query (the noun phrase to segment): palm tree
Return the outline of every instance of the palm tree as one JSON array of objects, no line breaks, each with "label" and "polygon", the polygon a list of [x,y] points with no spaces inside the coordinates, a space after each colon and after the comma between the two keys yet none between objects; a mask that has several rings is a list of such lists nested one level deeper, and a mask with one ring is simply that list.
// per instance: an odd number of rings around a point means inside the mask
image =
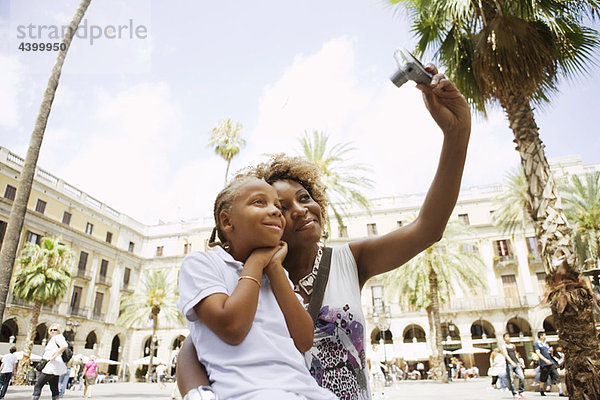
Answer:
[{"label": "palm tree", "polygon": [[168,276],[168,272],[164,271],[146,271],[134,293],[123,298],[120,304],[121,314],[118,319],[118,323],[128,328],[135,326],[145,326],[149,319],[152,320],[152,335],[150,341],[150,358],[148,371],[150,376],[152,371],[156,333],[159,326],[159,319],[168,324],[180,325],[184,323],[183,318],[176,305],[177,297],[176,282]]},{"label": "palm tree", "polygon": [[79,24],[89,5],[91,0],[82,0],[65,34],[47,85],[33,131],[30,139],[30,143],[22,170],[19,179],[16,197],[13,203],[9,217],[5,238],[0,255],[0,320],[2,320],[5,308],[9,285],[12,277],[12,273],[27,207],[40,150],[42,142],[52,105],[59,82],[60,76],[67,52]]},{"label": "palm tree", "polygon": [[416,49],[417,55],[421,55],[430,47],[434,48],[439,61],[447,67],[447,75],[454,81],[473,107],[485,113],[486,106],[498,103],[506,112],[527,181],[531,214],[540,245],[550,291],[549,300],[561,339],[565,344],[567,375],[567,385],[573,398],[600,398],[600,343],[597,337],[592,311],[593,296],[577,268],[571,233],[543,147],[533,113],[534,106],[550,101],[550,96],[556,92],[558,79],[563,76],[568,78],[587,72],[594,52],[600,44],[597,31],[583,25],[584,18],[596,18],[600,13],[600,5],[597,0],[564,1],[544,0],[519,0],[507,1],[485,0],[470,1],[454,0],[389,0],[394,4],[400,3],[406,6],[413,20],[412,30],[419,39]]},{"label": "palm tree", "polygon": [[208,145],[215,146],[215,153],[223,158],[227,161],[227,166],[225,174],[225,182],[226,184],[231,161],[239,152],[246,142],[241,136],[242,125],[229,119],[221,120],[212,128],[212,134]]},{"label": "palm tree", "polygon": [[506,175],[506,180],[503,186],[501,194],[495,198],[496,208],[493,213],[492,218],[495,224],[503,233],[512,235],[517,232],[524,232],[529,224],[533,223],[531,216],[529,197],[527,183],[522,167],[517,170],[511,171]]},{"label": "palm tree", "polygon": [[25,344],[23,357],[19,363],[16,379],[17,384],[25,384],[37,325],[42,305],[51,306],[59,303],[68,290],[71,279],[71,270],[73,265],[74,255],[70,248],[60,243],[61,238],[42,237],[40,245],[30,242],[26,243],[17,261],[18,267],[15,277],[15,283],[13,289],[13,295],[28,302],[34,302],[30,322],[30,327]]},{"label": "palm tree", "polygon": [[472,234],[469,228],[460,222],[454,220],[449,222],[442,239],[409,261],[404,267],[391,271],[384,276],[388,295],[408,296],[409,302],[415,305],[424,307],[433,326],[435,334],[432,338],[434,353],[434,357],[439,368],[435,373],[439,378],[443,378],[445,369],[443,357],[443,341],[440,316],[440,302],[450,298],[453,293],[453,289],[456,284],[465,292],[469,292],[473,289],[483,288],[487,287],[485,279],[486,266],[476,253],[462,250],[462,246]]},{"label": "palm tree", "polygon": [[[319,166],[321,180],[327,189],[331,208],[340,228],[344,226],[343,217],[348,215],[348,207],[357,204],[368,212],[370,211],[370,201],[359,191],[363,189],[373,189],[373,181],[368,177],[356,175],[360,172],[370,172],[369,168],[359,163],[348,164],[346,157],[350,151],[356,150],[347,143],[339,143],[328,149],[327,145],[329,139],[327,134],[314,130],[311,137],[307,131],[300,140],[304,157]],[[327,232],[330,232],[330,221],[327,217]]]},{"label": "palm tree", "polygon": [[565,212],[573,225],[575,246],[579,259],[585,268],[592,268],[598,265],[598,259],[600,256],[600,172],[586,174],[584,183],[577,174],[572,176],[570,184],[561,188],[561,190],[564,194]]}]

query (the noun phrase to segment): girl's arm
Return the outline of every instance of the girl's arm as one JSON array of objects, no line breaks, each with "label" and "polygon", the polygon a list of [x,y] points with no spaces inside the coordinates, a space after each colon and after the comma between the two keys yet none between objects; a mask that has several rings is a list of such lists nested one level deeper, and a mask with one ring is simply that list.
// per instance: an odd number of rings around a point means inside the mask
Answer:
[{"label": "girl's arm", "polygon": [[177,357],[176,376],[177,383],[180,394],[183,396],[191,390],[201,386],[211,385],[204,367],[198,360],[196,350],[190,337],[188,336],[183,342]]},{"label": "girl's arm", "polygon": [[243,341],[250,329],[256,312],[260,287],[259,283],[262,279],[263,270],[279,247],[257,249],[253,251],[244,264],[241,276],[246,276],[254,279],[240,279],[232,294],[228,296],[223,293],[216,293],[206,297],[194,306],[194,310],[199,319],[221,339],[231,345],[238,345]]},{"label": "girl's arm", "polygon": [[416,220],[384,236],[350,243],[350,248],[357,263],[361,287],[371,277],[397,268],[434,243],[440,240],[458,197],[471,127],[471,122],[469,106],[454,84],[441,74],[437,74],[437,69],[430,65],[426,68],[435,75],[429,87],[418,83],[417,88],[422,89],[425,105],[445,136],[436,174]]},{"label": "girl's arm", "polygon": [[298,299],[291,286],[282,266],[282,262],[287,253],[287,243],[281,242],[282,244],[279,251],[273,257],[271,261],[265,269],[265,271],[269,279],[279,306],[283,313],[290,336],[293,340],[296,347],[300,352],[304,352],[310,349],[313,344],[314,327],[312,319]]}]

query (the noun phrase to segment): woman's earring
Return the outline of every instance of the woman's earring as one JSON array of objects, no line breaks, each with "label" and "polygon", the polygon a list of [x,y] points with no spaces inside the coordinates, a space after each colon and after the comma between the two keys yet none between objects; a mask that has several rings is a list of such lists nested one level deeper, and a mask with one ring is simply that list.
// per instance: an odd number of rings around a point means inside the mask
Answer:
[{"label": "woman's earring", "polygon": [[223,249],[227,252],[229,252],[231,248],[231,246],[230,242],[226,242],[222,244]]}]

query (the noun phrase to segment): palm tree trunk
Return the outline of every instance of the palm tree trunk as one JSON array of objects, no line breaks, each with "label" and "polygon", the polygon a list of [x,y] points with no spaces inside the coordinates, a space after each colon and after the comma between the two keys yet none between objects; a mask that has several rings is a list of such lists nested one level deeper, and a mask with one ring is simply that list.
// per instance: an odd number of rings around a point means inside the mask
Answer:
[{"label": "palm tree trunk", "polygon": [[5,239],[0,256],[0,321],[2,321],[8,292],[19,242],[36,168],[38,158],[43,138],[64,62],[66,55],[77,28],[89,5],[91,0],[82,0],[66,32],[62,42],[64,49],[59,51],[47,85],[31,137],[25,161],[19,179],[17,193],[9,217]]},{"label": "palm tree trunk", "polygon": [[430,268],[429,275],[429,282],[431,305],[434,326],[435,328],[435,346],[437,353],[434,358],[434,361],[436,378],[446,382],[445,377],[448,377],[445,373],[445,366],[443,354],[443,341],[440,316],[439,303],[439,295],[437,274],[433,268]]},{"label": "palm tree trunk", "polygon": [[500,101],[507,114],[528,183],[532,217],[541,248],[542,257],[547,273],[547,282],[550,288],[547,298],[557,325],[560,340],[565,351],[566,383],[570,396],[575,399],[600,399],[600,343],[598,339],[592,312],[594,299],[588,283],[581,276],[576,266],[576,258],[571,238],[571,232],[561,205],[561,201],[546,158],[531,107],[525,96],[513,95]]},{"label": "palm tree trunk", "polygon": [[228,178],[228,174],[230,167],[231,159],[229,159],[228,161],[227,159],[227,164],[225,176],[224,183],[226,186]]},{"label": "palm tree trunk", "polygon": [[153,324],[153,329],[150,344],[150,355],[148,371],[148,382],[151,382],[152,372],[153,362],[154,356],[155,340],[158,322],[158,313],[154,313],[152,314]]},{"label": "palm tree trunk", "polygon": [[18,362],[17,373],[15,379],[15,385],[27,385],[27,375],[29,368],[31,354],[34,342],[35,334],[38,323],[41,310],[42,304],[39,300],[35,300],[30,321],[30,328],[28,333],[23,351],[24,353],[23,358]]}]

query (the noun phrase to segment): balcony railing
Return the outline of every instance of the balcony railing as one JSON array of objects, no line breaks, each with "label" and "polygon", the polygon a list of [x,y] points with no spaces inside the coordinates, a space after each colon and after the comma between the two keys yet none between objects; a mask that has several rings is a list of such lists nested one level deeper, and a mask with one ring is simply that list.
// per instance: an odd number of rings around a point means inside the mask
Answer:
[{"label": "balcony railing", "polygon": [[76,307],[71,306],[70,309],[70,315],[75,316],[77,316],[87,318],[89,309]]},{"label": "balcony railing", "polygon": [[494,266],[495,268],[500,270],[507,269],[511,269],[517,267],[518,263],[516,258],[512,255],[507,255],[503,256],[495,256],[494,259]]},{"label": "balcony railing", "polygon": [[129,292],[133,292],[133,285],[130,283],[126,283],[122,282],[121,285],[121,290],[124,291]]},{"label": "balcony railing", "polygon": [[106,316],[106,314],[102,313],[98,313],[94,311],[93,313],[92,311],[92,319],[100,321],[104,321]]},{"label": "balcony railing", "polygon": [[18,298],[13,295],[11,295],[10,300],[10,304],[26,308],[33,308],[33,303],[25,301],[25,300]]},{"label": "balcony railing", "polygon": [[535,254],[531,253],[528,256],[528,263],[531,268],[542,266],[543,263],[542,260],[541,256],[539,254]]},{"label": "balcony railing", "polygon": [[525,296],[516,296],[514,297],[486,297],[475,300],[476,299],[453,299],[449,304],[445,304],[440,308],[445,311],[454,310],[479,310],[502,309],[509,309],[529,307],[533,307],[539,305],[539,301],[531,301]]},{"label": "balcony railing", "polygon": [[81,278],[87,280],[91,280],[91,276],[87,273],[85,269],[77,269],[76,273],[76,277]]},{"label": "balcony railing", "polygon": [[109,286],[111,283],[108,277],[104,275],[98,275],[97,280],[96,278],[96,283],[105,285]]}]

